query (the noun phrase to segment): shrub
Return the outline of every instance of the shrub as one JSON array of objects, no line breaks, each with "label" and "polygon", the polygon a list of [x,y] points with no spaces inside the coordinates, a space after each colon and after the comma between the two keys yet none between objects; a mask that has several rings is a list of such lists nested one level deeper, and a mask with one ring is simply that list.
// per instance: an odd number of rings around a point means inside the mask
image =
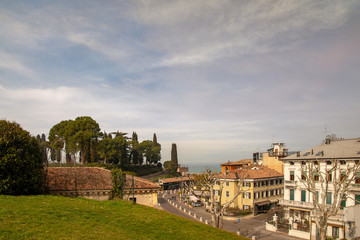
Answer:
[{"label": "shrub", "polygon": [[10,122],[5,120],[0,120],[0,194],[16,195],[25,194],[33,194],[40,193],[42,189],[44,180],[43,161],[42,155],[39,144],[35,137],[31,137],[29,133],[21,128],[20,125],[14,122]]}]

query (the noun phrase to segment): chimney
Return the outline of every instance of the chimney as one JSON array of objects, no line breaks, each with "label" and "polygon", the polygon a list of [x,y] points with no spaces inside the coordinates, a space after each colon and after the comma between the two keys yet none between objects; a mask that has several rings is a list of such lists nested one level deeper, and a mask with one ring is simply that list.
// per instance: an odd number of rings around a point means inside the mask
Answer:
[{"label": "chimney", "polygon": [[297,152],[297,157],[300,157],[300,152]]}]

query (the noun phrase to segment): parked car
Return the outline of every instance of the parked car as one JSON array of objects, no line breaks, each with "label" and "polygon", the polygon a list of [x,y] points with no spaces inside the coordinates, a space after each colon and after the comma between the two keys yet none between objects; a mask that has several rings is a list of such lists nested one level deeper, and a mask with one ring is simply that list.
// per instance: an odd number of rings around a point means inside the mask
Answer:
[{"label": "parked car", "polygon": [[190,203],[193,205],[191,206],[197,207],[201,207],[202,205],[200,200],[198,201]]}]

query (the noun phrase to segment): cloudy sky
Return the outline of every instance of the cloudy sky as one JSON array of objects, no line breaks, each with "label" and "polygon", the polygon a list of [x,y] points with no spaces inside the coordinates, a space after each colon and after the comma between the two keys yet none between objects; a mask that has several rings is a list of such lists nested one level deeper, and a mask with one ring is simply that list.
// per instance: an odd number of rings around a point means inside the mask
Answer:
[{"label": "cloudy sky", "polygon": [[74,119],[78,116],[90,116],[97,121],[103,131],[137,132],[140,140],[151,139],[154,131],[162,145],[162,161],[169,160],[172,141],[177,144],[180,163],[218,163],[252,157],[252,152],[268,150],[272,142],[285,142],[289,150],[303,150],[320,143],[329,132],[345,138],[360,137],[360,1],[229,1],[223,0],[145,1],[12,1],[0,0],[0,118],[18,122],[33,135],[48,133],[51,127],[62,120]]}]

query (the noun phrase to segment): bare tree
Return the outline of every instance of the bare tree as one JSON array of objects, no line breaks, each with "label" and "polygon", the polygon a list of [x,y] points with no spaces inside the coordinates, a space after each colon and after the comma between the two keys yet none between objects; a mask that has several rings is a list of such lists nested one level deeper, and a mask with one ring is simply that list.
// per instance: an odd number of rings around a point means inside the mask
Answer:
[{"label": "bare tree", "polygon": [[237,191],[234,196],[230,200],[223,203],[222,202],[223,189],[225,184],[225,181],[221,179],[221,175],[207,168],[204,173],[197,178],[193,178],[185,187],[185,191],[200,198],[205,197],[205,196],[209,198],[209,210],[211,214],[211,221],[214,227],[218,228],[222,228],[223,218],[224,214],[231,204],[236,200],[239,195],[243,193],[242,187],[243,183],[243,179],[238,178],[235,183],[237,186]]},{"label": "bare tree", "polygon": [[359,161],[347,162],[343,162],[336,159],[329,159],[330,163],[328,163],[321,169],[318,161],[311,161],[306,164],[302,165],[301,174],[301,179],[299,179],[305,187],[312,195],[314,211],[313,209],[314,220],[319,230],[320,238],[321,240],[325,240],[326,238],[327,223],[330,217],[337,215],[343,201],[352,197],[347,194],[350,184],[355,180],[356,175],[360,170],[360,166]]}]

